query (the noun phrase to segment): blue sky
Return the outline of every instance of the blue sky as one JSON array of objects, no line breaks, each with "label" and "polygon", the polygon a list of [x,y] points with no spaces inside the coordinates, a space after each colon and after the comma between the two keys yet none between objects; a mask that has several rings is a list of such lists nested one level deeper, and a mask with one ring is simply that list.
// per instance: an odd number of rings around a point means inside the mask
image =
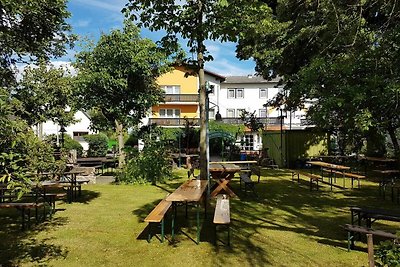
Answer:
[{"label": "blue sky", "polygon": [[[120,11],[128,1],[124,0],[69,0],[68,5],[68,9],[71,14],[71,18],[67,21],[73,26],[73,33],[83,36],[87,36],[92,39],[96,40],[102,32],[107,34],[110,30],[122,27],[123,16]],[[206,69],[222,75],[245,75],[254,73],[254,61],[239,61],[235,56],[235,43],[224,43],[208,41],[206,43],[207,47],[214,59],[214,61],[206,63]],[[142,36],[157,41],[162,35],[158,33],[151,32],[142,28]],[[70,61],[76,52],[70,50],[67,55],[59,60]],[[78,46],[74,50],[79,49]]]}]

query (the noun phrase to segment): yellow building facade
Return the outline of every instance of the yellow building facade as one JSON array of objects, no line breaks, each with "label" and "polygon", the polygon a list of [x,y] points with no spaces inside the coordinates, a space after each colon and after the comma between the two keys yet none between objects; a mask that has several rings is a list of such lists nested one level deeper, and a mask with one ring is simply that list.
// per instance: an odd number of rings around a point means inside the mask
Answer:
[{"label": "yellow building facade", "polygon": [[160,126],[179,126],[185,124],[185,118],[186,118],[197,123],[199,116],[199,105],[198,92],[199,84],[197,75],[190,75],[185,77],[185,75],[189,70],[184,67],[180,66],[173,69],[173,70],[163,75],[158,78],[158,83],[165,92],[165,102],[152,107],[152,113],[150,119],[150,123],[155,123]]}]

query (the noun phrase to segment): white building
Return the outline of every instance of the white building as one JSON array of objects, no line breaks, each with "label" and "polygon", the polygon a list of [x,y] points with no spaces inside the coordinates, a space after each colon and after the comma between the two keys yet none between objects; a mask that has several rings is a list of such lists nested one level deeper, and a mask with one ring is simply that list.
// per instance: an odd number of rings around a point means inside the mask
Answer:
[{"label": "white building", "polygon": [[[86,112],[78,111],[74,114],[74,119],[78,122],[65,127],[66,132],[63,134],[68,134],[75,140],[79,142],[82,146],[84,150],[88,150],[88,144],[83,138],[84,135],[93,134],[97,133],[89,129],[90,123],[90,117]],[[41,124],[39,128],[34,128],[34,129],[38,135],[43,136],[54,134],[60,134],[61,126],[51,121],[46,122]]]},{"label": "white building", "polygon": [[[287,113],[273,107],[263,107],[267,102],[275,97],[284,87],[278,84],[278,79],[268,81],[259,76],[247,75],[249,76],[230,76],[226,77],[225,81],[215,86],[214,93],[209,94],[210,104],[210,118],[214,118],[214,114],[218,111],[220,112],[222,119],[225,123],[240,124],[244,123],[240,119],[241,113],[245,111],[256,114],[257,118],[264,124],[264,129],[269,128],[279,128],[281,123],[281,118],[283,118],[282,125],[287,129],[301,129],[305,127],[302,122],[305,117],[305,110]],[[244,145],[242,145],[242,150],[249,151],[257,151],[262,149],[262,139],[259,133],[248,131],[243,137]]]}]

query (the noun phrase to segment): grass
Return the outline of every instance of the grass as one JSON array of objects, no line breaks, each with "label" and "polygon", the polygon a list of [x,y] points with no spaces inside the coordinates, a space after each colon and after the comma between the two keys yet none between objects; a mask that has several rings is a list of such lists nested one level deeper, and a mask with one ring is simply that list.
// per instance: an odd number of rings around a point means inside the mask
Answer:
[{"label": "grass", "polygon": [[[223,231],[218,232],[219,241],[214,245],[213,209],[208,209],[208,215],[203,224],[200,245],[196,245],[191,238],[195,238],[196,226],[194,209],[189,209],[189,219],[185,219],[183,207],[179,212],[178,221],[179,233],[176,237],[177,242],[173,244],[167,241],[162,244],[154,236],[151,243],[147,243],[147,224],[142,221],[156,204],[185,180],[185,170],[177,172],[181,177],[156,186],[146,185],[88,185],[84,187],[83,195],[80,201],[69,204],[61,202],[57,204],[58,210],[52,219],[32,227],[29,231],[21,232],[19,228],[19,213],[9,210],[0,212],[0,266],[267,266],[366,266],[368,262],[365,242],[356,242],[356,250],[347,253],[346,232],[339,226],[350,222],[349,205],[370,206],[391,209],[399,209],[389,200],[382,200],[377,196],[378,188],[373,182],[362,182],[362,190],[342,190],[336,189],[332,191],[326,186],[319,191],[310,192],[306,182],[299,185],[291,181],[289,173],[277,170],[266,172],[257,186],[258,199],[240,194],[237,180],[232,182],[234,190],[240,197],[231,200],[232,232],[230,249],[223,244],[227,234]],[[386,225],[376,222],[375,227],[396,229],[395,225]],[[167,226],[167,234],[171,230]]]}]

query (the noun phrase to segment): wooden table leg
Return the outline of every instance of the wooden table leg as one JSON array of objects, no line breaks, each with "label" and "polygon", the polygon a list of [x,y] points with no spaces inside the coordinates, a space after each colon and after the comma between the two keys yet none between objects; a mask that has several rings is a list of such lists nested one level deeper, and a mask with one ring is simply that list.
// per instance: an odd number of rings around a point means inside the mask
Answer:
[{"label": "wooden table leg", "polygon": [[228,184],[230,180],[225,179],[223,180],[218,180],[216,181],[218,185],[213,191],[211,194],[211,197],[215,197],[217,194],[223,190],[225,190],[227,194],[229,194],[230,197],[236,197],[236,195],[228,186]]}]

